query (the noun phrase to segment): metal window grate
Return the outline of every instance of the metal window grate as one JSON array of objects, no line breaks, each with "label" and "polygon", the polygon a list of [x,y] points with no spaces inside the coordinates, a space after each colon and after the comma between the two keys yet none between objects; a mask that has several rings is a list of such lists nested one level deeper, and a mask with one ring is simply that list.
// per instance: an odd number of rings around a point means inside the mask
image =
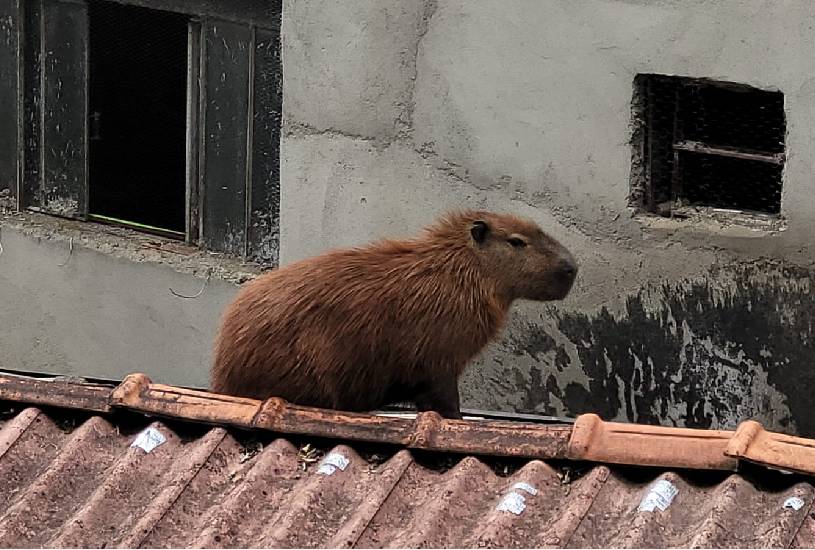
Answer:
[{"label": "metal window grate", "polygon": [[782,93],[761,90],[738,84],[660,75],[638,75],[634,84],[634,116],[638,123],[634,133],[634,163],[632,171],[632,203],[646,211],[673,216],[685,207],[711,207],[772,214],[780,213],[786,125]]}]

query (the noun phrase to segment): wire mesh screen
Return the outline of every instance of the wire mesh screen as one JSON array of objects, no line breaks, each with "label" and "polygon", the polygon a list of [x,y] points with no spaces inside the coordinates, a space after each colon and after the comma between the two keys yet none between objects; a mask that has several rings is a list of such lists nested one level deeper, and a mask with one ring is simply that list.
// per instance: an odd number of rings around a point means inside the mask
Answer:
[{"label": "wire mesh screen", "polygon": [[185,160],[187,87],[188,17],[180,14],[99,0],[89,1],[90,57],[89,87],[90,213],[180,232],[185,229]]},{"label": "wire mesh screen", "polygon": [[702,206],[775,214],[780,211],[784,154],[785,124],[782,93],[755,89],[747,86],[660,75],[640,75],[635,82],[635,105],[640,109],[639,118],[644,126],[637,149],[642,155],[644,187],[641,199],[647,209],[659,213],[672,213],[683,207]]}]

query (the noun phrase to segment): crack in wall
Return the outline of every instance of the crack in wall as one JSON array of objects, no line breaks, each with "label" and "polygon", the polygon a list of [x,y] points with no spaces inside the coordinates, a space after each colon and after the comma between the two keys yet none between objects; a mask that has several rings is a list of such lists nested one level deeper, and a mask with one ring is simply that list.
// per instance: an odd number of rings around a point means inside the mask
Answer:
[{"label": "crack in wall", "polygon": [[315,127],[304,123],[287,120],[284,123],[282,135],[285,137],[305,137],[312,136],[335,137],[359,141],[378,146],[378,148],[386,148],[391,142],[381,143],[376,138],[347,132],[335,129],[336,128],[319,129]]},{"label": "crack in wall", "polygon": [[426,0],[424,3],[424,9],[421,17],[418,23],[415,45],[412,49],[412,74],[410,77],[410,85],[408,93],[408,100],[406,104],[401,105],[402,111],[395,121],[396,129],[395,139],[400,140],[405,140],[412,139],[413,133],[413,119],[416,103],[415,99],[416,85],[419,79],[418,68],[418,62],[423,41],[429,30],[431,21],[438,8],[437,0]]}]

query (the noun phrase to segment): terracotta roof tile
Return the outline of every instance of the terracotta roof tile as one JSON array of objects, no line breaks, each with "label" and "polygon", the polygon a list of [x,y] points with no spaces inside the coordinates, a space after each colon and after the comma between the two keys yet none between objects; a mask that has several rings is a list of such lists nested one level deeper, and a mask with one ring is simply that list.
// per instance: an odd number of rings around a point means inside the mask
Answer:
[{"label": "terracotta roof tile", "polygon": [[[392,444],[411,449],[469,454],[545,459],[564,459],[656,467],[736,471],[742,461],[803,473],[815,474],[815,441],[766,431],[757,422],[745,421],[736,432],[692,429],[607,422],[592,414],[580,415],[573,424],[489,421],[446,420],[433,412],[422,413],[411,418],[343,412],[296,406],[274,397],[264,401],[213,394],[207,392],[156,384],[142,374],[129,375],[120,385],[83,384],[0,374],[0,399],[105,413],[127,410],[184,421],[360,442]],[[0,452],[13,441],[16,432],[12,431],[0,441]],[[19,419],[22,427],[29,420]]]},{"label": "terracotta roof tile", "polygon": [[572,459],[621,464],[630,463],[633,451],[637,453],[637,465],[724,470],[737,470],[738,459],[724,453],[734,432],[715,430],[704,430],[657,426],[604,422],[596,414],[583,414],[575,422],[569,443],[567,456]]},{"label": "terracotta roof tile", "polygon": [[313,437],[280,438],[271,433],[200,425],[181,420],[156,421],[127,411],[101,416],[58,408],[42,410],[11,404],[16,409],[0,426],[0,546],[93,547],[512,547],[811,547],[815,530],[812,516],[815,491],[811,479],[747,465],[742,473],[596,465],[570,462],[464,456],[353,442],[332,443]]},{"label": "terracotta roof tile", "polygon": [[727,456],[781,469],[806,473],[815,473],[812,468],[815,463],[815,440],[765,431],[759,422],[747,421],[742,423],[729,441],[724,452]]}]

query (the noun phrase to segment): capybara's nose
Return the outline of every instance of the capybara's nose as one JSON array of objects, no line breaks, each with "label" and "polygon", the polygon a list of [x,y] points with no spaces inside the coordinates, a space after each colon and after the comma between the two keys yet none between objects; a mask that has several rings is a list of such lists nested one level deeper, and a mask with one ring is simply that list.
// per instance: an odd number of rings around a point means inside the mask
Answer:
[{"label": "capybara's nose", "polygon": [[575,278],[578,270],[577,264],[574,258],[570,256],[563,257],[559,260],[558,269],[561,274],[564,278],[572,279]]}]

